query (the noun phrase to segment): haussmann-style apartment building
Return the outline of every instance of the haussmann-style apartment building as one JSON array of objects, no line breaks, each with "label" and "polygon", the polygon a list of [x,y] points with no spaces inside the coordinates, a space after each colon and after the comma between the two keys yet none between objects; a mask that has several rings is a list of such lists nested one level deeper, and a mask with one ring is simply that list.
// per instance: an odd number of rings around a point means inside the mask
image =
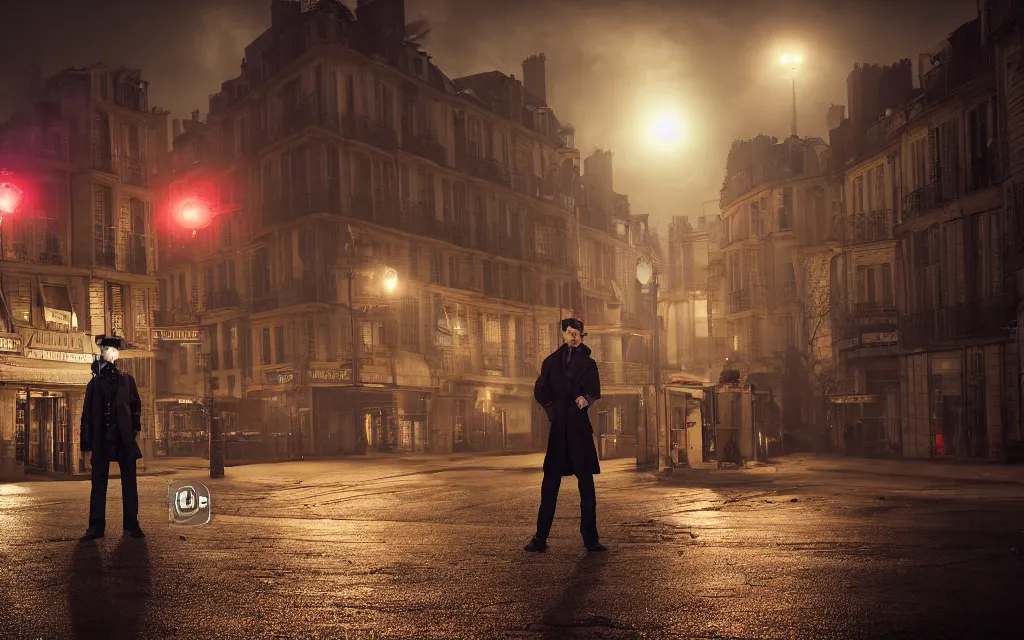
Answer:
[{"label": "haussmann-style apartment building", "polygon": [[[630,213],[628,199],[612,190],[611,153],[598,154],[582,163],[569,126],[559,121],[547,102],[544,55],[525,59],[522,80],[496,71],[448,79],[421,48],[406,40],[403,1],[360,2],[355,12],[336,1],[312,6],[278,0],[272,2],[272,26],[246,48],[240,74],[210,98],[209,111],[174,125],[173,171],[161,177],[163,234],[158,317],[157,423],[161,451],[173,455],[205,452],[210,413],[222,423],[229,458],[357,453],[373,449],[426,451],[534,449],[545,445],[547,422],[531,396],[540,361],[561,343],[559,320],[572,314],[585,319],[606,388],[596,419],[607,456],[625,455],[623,443],[634,437],[646,378],[644,343],[651,327],[635,276],[635,259],[649,251],[646,217]],[[209,225],[191,229],[181,204],[199,201],[213,214]]]},{"label": "haussmann-style apartment building", "polygon": [[[156,376],[151,330],[156,298],[157,255],[151,178],[167,146],[166,113],[149,107],[147,84],[137,70],[98,65],[65,70],[39,83],[37,94],[26,97],[26,106],[0,127],[0,180],[19,193],[19,206],[2,214],[0,231],[0,479],[10,479],[31,470],[84,474],[84,461],[79,450],[79,419],[97,335],[115,333],[128,341],[130,348],[123,351],[119,366],[135,376],[143,401],[144,422],[152,425]],[[144,433],[141,445],[147,456],[152,455],[151,433]]]}]

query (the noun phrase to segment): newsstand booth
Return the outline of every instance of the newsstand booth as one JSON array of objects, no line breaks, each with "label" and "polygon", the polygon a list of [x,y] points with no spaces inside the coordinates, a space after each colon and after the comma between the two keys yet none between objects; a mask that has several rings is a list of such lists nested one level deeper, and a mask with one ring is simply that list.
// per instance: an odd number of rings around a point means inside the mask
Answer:
[{"label": "newsstand booth", "polygon": [[713,460],[717,462],[719,467],[728,462],[742,467],[747,461],[767,459],[768,442],[764,429],[764,421],[757,419],[757,407],[771,401],[768,392],[757,392],[754,384],[724,383],[713,386],[705,402],[708,407],[708,418],[714,426]]}]

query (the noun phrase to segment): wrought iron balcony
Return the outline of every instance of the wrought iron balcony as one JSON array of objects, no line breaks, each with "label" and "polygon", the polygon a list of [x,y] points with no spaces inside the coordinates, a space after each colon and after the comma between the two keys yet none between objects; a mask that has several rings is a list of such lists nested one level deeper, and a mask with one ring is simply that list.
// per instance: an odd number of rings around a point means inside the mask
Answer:
[{"label": "wrought iron balcony", "polygon": [[904,315],[899,318],[900,341],[908,348],[919,348],[962,340],[995,338],[1005,333],[1008,323],[1014,319],[1015,305],[1011,297],[1003,294],[948,307]]},{"label": "wrought iron balcony", "polygon": [[996,154],[992,153],[977,157],[970,158],[969,167],[967,171],[967,192],[971,193],[999,186],[1001,178],[999,168],[998,159]]},{"label": "wrought iron balcony", "polygon": [[122,183],[133,186],[144,187],[148,187],[148,178],[146,162],[140,159],[126,155],[119,155],[114,159],[116,165],[119,178]]},{"label": "wrought iron balcony", "polygon": [[868,302],[859,302],[854,305],[854,316],[858,318],[889,317],[895,317],[898,312],[894,303]]},{"label": "wrought iron balcony", "polygon": [[263,202],[263,226],[284,223],[316,213],[326,213],[340,216],[342,212],[340,187],[336,181],[332,181],[323,188],[313,192],[301,193],[295,193],[277,200]]},{"label": "wrought iron balcony", "polygon": [[396,151],[399,147],[397,134],[394,129],[371,118],[360,115],[346,115],[341,118],[343,135],[364,142],[390,152]]},{"label": "wrought iron balcony", "polygon": [[906,222],[925,215],[947,203],[957,198],[955,184],[944,183],[941,179],[913,191],[904,197],[901,222]]},{"label": "wrought iron balcony", "polygon": [[114,165],[113,156],[109,153],[103,152],[98,149],[94,148],[90,160],[90,169],[107,173],[114,174]]},{"label": "wrought iron balcony", "polygon": [[731,314],[750,310],[756,308],[764,307],[766,297],[762,288],[746,288],[727,293],[727,313]]},{"label": "wrought iron balcony", "polygon": [[894,220],[892,210],[887,209],[866,212],[854,213],[844,216],[841,227],[842,231],[842,244],[846,246],[883,241],[893,239],[893,226]]},{"label": "wrought iron balcony", "polygon": [[640,363],[598,361],[597,363],[602,385],[619,384],[646,385],[651,383],[649,365]]},{"label": "wrought iron balcony", "polygon": [[207,302],[206,307],[208,311],[213,311],[225,309],[236,308],[240,307],[240,297],[237,290],[231,289],[232,290],[217,291],[211,292],[207,294]]},{"label": "wrought iron balcony", "polygon": [[401,146],[404,151],[411,153],[425,159],[430,160],[441,166],[447,165],[447,150],[438,140],[436,131],[429,131],[425,134],[417,135],[404,126]]},{"label": "wrought iron balcony", "polygon": [[5,242],[1,246],[0,260],[30,263],[58,265],[67,265],[66,252],[67,242],[65,238],[56,233],[47,231],[43,220],[30,219],[20,223],[10,224],[13,228]]},{"label": "wrought iron balcony", "polygon": [[496,160],[468,156],[466,160],[469,173],[474,176],[511,189],[511,179],[508,173],[500,163]]}]

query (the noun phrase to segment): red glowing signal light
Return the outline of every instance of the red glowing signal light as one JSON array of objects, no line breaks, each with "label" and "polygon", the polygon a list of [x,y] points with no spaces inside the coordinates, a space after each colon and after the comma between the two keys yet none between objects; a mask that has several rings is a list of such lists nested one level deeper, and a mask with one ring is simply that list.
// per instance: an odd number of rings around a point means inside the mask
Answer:
[{"label": "red glowing signal light", "polygon": [[204,228],[212,222],[213,216],[213,211],[209,204],[203,200],[198,198],[188,198],[181,201],[175,209],[174,214],[175,221],[183,228],[193,231]]},{"label": "red glowing signal light", "polygon": [[0,183],[0,216],[15,213],[21,205],[23,198],[23,190],[12,182],[4,181]]}]

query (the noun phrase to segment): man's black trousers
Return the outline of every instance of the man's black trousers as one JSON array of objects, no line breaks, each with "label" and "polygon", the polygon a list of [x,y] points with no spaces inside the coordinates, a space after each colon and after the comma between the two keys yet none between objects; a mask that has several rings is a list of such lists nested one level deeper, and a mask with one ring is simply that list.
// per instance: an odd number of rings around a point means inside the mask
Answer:
[{"label": "man's black trousers", "polygon": [[[580,494],[581,512],[580,531],[585,546],[589,547],[598,544],[599,540],[596,521],[596,494],[593,474],[576,474]],[[536,538],[541,541],[546,541],[552,525],[556,508],[557,499],[562,477],[561,475],[545,473],[542,483],[541,492],[541,503],[538,515]]]},{"label": "man's black trousers", "polygon": [[[116,457],[120,472],[122,495],[123,527],[129,529],[138,526],[138,509],[139,503],[137,485],[136,460],[134,456],[121,454]],[[107,456],[99,457],[94,454],[92,464],[89,526],[101,530],[105,530],[105,520],[106,498],[109,470],[111,459]]]}]

